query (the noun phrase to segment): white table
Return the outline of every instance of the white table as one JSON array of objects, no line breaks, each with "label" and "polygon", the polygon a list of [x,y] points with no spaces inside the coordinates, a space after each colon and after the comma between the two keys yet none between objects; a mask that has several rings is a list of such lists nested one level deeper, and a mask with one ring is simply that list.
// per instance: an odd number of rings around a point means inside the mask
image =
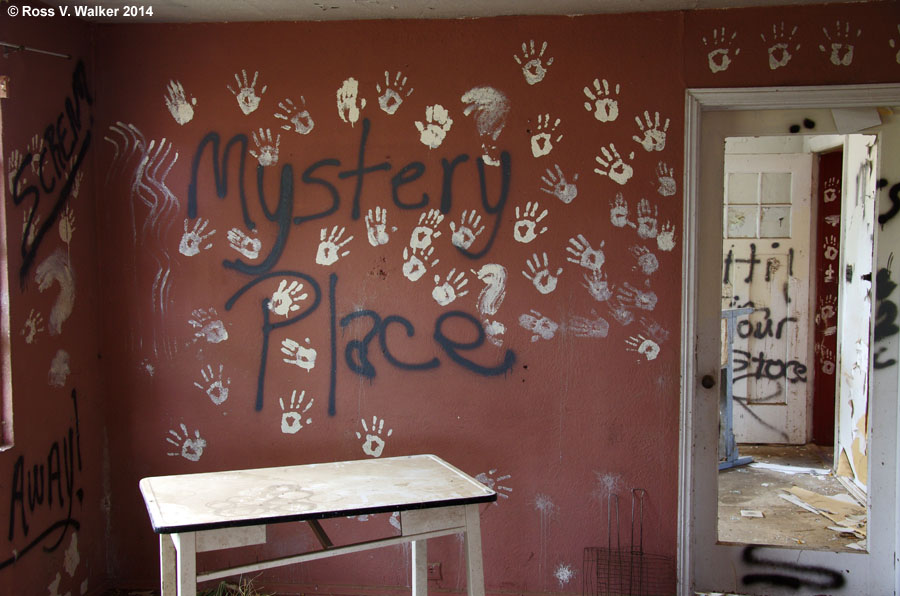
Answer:
[{"label": "white table", "polygon": [[[162,596],[196,596],[197,582],[396,544],[412,542],[412,595],[427,595],[427,538],[464,533],[469,596],[484,596],[484,585],[478,504],[497,500],[496,493],[433,454],[402,457],[143,478],[139,485],[155,532],[159,534]],[[266,525],[296,521],[307,522],[319,541],[322,549],[236,567],[197,573],[195,553],[266,543]],[[321,519],[399,511],[401,535],[341,546],[333,545],[320,523]]]}]

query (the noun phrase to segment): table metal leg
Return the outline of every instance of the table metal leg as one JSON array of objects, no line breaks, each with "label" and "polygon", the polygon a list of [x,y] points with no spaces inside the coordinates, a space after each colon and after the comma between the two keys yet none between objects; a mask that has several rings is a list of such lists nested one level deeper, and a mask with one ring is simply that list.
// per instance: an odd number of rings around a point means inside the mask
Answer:
[{"label": "table metal leg", "polygon": [[178,596],[196,596],[197,579],[196,578],[196,534],[192,532],[172,534],[173,541],[175,542],[176,551]]},{"label": "table metal leg", "polygon": [[480,521],[480,513],[478,504],[466,505],[466,528],[465,539],[468,592],[469,596],[484,596],[484,584]]},{"label": "table metal leg", "polygon": [[427,596],[428,589],[427,584],[427,540],[422,540],[412,541],[411,546],[412,578],[412,596]]},{"label": "table metal leg", "polygon": [[160,580],[161,596],[176,596],[176,551],[171,534],[159,534],[160,563]]}]

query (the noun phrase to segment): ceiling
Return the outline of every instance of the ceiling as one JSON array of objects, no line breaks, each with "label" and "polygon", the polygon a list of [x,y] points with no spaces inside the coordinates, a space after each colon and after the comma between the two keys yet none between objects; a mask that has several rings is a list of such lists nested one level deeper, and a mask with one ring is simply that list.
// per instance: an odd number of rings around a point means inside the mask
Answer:
[{"label": "ceiling", "polygon": [[[176,23],[199,22],[355,20],[376,19],[437,19],[474,18],[507,15],[567,15],[709,9],[754,6],[767,6],[791,4],[819,4],[842,0],[154,0],[134,3],[139,7],[152,7],[153,15],[124,17],[120,8],[118,17],[86,18],[95,22],[165,22]],[[73,7],[98,6],[110,7],[114,3],[79,0],[56,0],[54,4]]]}]

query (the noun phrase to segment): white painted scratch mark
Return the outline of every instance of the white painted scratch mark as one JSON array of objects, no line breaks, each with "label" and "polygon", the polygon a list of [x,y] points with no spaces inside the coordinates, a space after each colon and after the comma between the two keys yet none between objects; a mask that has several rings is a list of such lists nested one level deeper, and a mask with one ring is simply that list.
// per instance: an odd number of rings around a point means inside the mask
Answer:
[{"label": "white painted scratch mark", "polygon": [[57,387],[62,387],[66,384],[67,378],[70,373],[69,360],[69,355],[65,350],[59,349],[53,359],[48,375],[48,379],[50,386]]},{"label": "white painted scratch mark", "polygon": [[560,563],[557,568],[554,574],[559,583],[560,588],[562,588],[575,578],[576,572],[568,565]]},{"label": "white painted scratch mark", "polygon": [[80,562],[80,555],[78,549],[77,536],[77,532],[73,532],[70,543],[65,552],[64,565],[66,572],[70,577],[74,577],[75,572]]},{"label": "white painted scratch mark", "polygon": [[35,280],[38,284],[39,291],[43,292],[55,282],[59,284],[59,293],[51,311],[48,328],[51,336],[61,334],[63,324],[70,316],[74,307],[75,293],[75,274],[69,263],[68,255],[60,248],[58,248],[35,269]]}]

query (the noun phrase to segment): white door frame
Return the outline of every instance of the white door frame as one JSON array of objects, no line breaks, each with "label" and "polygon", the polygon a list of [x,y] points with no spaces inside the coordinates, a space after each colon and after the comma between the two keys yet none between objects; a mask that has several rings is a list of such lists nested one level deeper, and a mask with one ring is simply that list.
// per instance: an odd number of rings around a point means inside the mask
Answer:
[{"label": "white door frame", "polygon": [[[695,493],[693,483],[695,475],[714,478],[712,469],[706,470],[696,463],[708,460],[710,455],[698,446],[697,434],[700,430],[701,405],[711,391],[700,386],[701,376],[714,375],[718,392],[718,370],[702,370],[698,361],[698,333],[702,319],[698,313],[699,246],[701,126],[705,112],[719,111],[821,108],[856,108],[900,105],[900,84],[874,85],[725,89],[687,89],[685,105],[685,157],[683,191],[683,256],[681,367],[681,392],[679,460],[678,545],[678,593],[684,596],[694,594],[694,518],[709,514],[708,508],[701,510],[703,504]],[[879,420],[878,428],[873,428],[873,443],[884,437],[878,446],[870,444],[870,468],[876,468],[876,460],[893,462],[893,466],[877,466],[884,491],[869,490],[869,505],[887,513],[877,522],[896,529],[898,387],[898,366],[881,372],[894,371],[875,379],[870,388],[872,416]],[[897,242],[893,241],[890,246],[876,246],[876,267],[880,266]],[[891,564],[887,569],[870,569],[871,573],[893,571],[894,594],[900,593],[900,575]],[[892,560],[896,562],[898,531],[894,530],[889,544]],[[888,346],[890,355],[898,352],[898,343],[895,337]],[[811,551],[788,551],[795,555]],[[876,545],[870,544],[871,553]]]}]

